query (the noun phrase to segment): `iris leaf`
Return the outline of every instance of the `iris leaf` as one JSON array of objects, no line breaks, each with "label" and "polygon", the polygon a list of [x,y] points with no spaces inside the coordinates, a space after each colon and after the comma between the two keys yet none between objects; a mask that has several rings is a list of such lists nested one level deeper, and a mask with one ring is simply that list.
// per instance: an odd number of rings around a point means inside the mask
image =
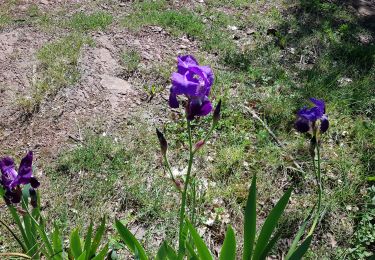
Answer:
[{"label": "iris leaf", "polygon": [[284,211],[285,208],[288,202],[291,195],[292,189],[293,188],[289,188],[280,199],[275,206],[271,211],[265,221],[261,230],[254,250],[253,259],[259,259],[267,245],[270,238],[277,224],[279,219]]},{"label": "iris leaf", "polygon": [[74,229],[76,230],[73,230],[70,236],[70,248],[71,252],[75,259],[76,259],[81,256],[82,252],[82,248],[80,239],[78,231],[78,229]]},{"label": "iris leaf", "polygon": [[90,221],[90,225],[89,225],[87,233],[85,239],[84,247],[84,251],[86,251],[87,252],[86,257],[86,259],[88,259],[90,258],[91,248],[92,233],[93,229],[93,225],[92,221]]},{"label": "iris leaf", "polygon": [[235,260],[236,258],[236,243],[235,234],[231,226],[229,225],[226,233],[224,242],[221,250],[219,259],[222,260]]},{"label": "iris leaf", "polygon": [[266,259],[267,256],[274,246],[280,237],[281,235],[281,231],[278,231],[272,238],[268,243],[260,257],[261,260]]},{"label": "iris leaf", "polygon": [[157,254],[156,259],[157,260],[161,260],[168,259],[173,260],[177,259],[177,255],[174,249],[170,246],[168,244],[165,240],[160,247]]},{"label": "iris leaf", "polygon": [[244,243],[243,256],[243,260],[250,260],[252,255],[255,240],[256,230],[256,192],[257,194],[256,185],[256,175],[254,175],[252,181],[249,191],[245,210],[244,229]]},{"label": "iris leaf", "polygon": [[195,245],[197,249],[200,259],[208,260],[213,259],[211,254],[205,243],[196,230],[191,223],[187,220],[186,219],[186,224],[193,239]]},{"label": "iris leaf", "polygon": [[190,260],[199,260],[199,258],[194,250],[194,248],[189,244],[191,243],[186,242],[186,248],[188,251],[190,255]]},{"label": "iris leaf", "polygon": [[[20,219],[16,210],[12,205],[8,206],[9,209],[13,218],[17,225],[21,233],[23,239],[27,247],[29,247],[30,243],[29,244],[28,238],[25,231]],[[27,252],[27,250],[24,251]]]},{"label": "iris leaf", "polygon": [[121,237],[124,241],[130,250],[135,254],[139,256],[139,259],[143,260],[147,260],[148,258],[143,248],[139,242],[129,230],[118,220],[115,221],[116,228]]},{"label": "iris leaf", "polygon": [[96,233],[92,242],[90,250],[90,256],[95,255],[96,251],[100,244],[100,242],[104,233],[105,229],[105,217],[103,217],[100,225],[97,229]]},{"label": "iris leaf", "polygon": [[79,260],[83,260],[86,259],[86,251],[85,251],[77,258],[75,259]]},{"label": "iris leaf", "polygon": [[61,238],[60,232],[57,226],[56,225],[52,234],[52,243],[53,249],[55,253],[54,259],[63,259],[62,255],[63,249],[63,242]]},{"label": "iris leaf", "polygon": [[288,260],[294,252],[302,236],[303,235],[307,225],[311,218],[313,214],[315,207],[313,207],[310,212],[308,216],[306,217],[296,235],[290,247],[286,256],[285,255],[285,260]]},{"label": "iris leaf", "polygon": [[303,256],[307,251],[310,245],[312,240],[312,236],[308,236],[302,243],[295,251],[291,256],[289,259],[292,260],[298,260],[302,259]]},{"label": "iris leaf", "polygon": [[99,252],[100,253],[91,259],[93,260],[104,260],[108,252],[108,244],[106,244],[104,248]]}]

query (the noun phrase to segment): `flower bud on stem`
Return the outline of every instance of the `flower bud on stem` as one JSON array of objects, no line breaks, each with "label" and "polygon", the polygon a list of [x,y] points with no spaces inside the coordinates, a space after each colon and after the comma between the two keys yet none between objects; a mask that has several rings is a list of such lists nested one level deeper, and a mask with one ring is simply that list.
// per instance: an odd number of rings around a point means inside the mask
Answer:
[{"label": "flower bud on stem", "polygon": [[220,99],[214,111],[213,118],[213,125],[216,126],[221,117],[221,99]]},{"label": "flower bud on stem", "polygon": [[166,156],[167,151],[168,147],[168,146],[167,142],[163,134],[156,128],[156,132],[158,137],[161,149],[162,155],[165,156]]}]

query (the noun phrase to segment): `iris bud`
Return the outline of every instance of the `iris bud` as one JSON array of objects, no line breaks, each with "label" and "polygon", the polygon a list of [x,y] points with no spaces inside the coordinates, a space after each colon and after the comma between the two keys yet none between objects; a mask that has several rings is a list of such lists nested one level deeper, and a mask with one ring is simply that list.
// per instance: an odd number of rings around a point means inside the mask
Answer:
[{"label": "iris bud", "polygon": [[37,194],[34,188],[30,188],[29,191],[30,196],[31,200],[30,203],[35,209],[38,205],[36,204],[38,204],[37,199]]},{"label": "iris bud", "polygon": [[167,142],[163,134],[157,129],[156,130],[156,131],[159,141],[161,149],[162,155],[165,156],[166,156],[166,154],[168,146]]},{"label": "iris bud", "polygon": [[221,117],[221,101],[220,99],[214,111],[213,118],[213,124],[216,125],[220,119]]},{"label": "iris bud", "polygon": [[195,144],[195,151],[199,150],[205,143],[205,142],[203,139],[199,141]]}]

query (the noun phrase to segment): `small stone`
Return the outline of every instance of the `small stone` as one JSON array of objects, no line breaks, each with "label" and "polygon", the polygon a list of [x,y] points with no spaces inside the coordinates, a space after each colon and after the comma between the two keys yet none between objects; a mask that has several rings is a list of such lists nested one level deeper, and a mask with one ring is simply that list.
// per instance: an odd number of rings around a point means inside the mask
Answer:
[{"label": "small stone", "polygon": [[227,28],[230,30],[234,31],[238,30],[238,27],[234,26],[230,26],[230,24]]},{"label": "small stone", "polygon": [[247,36],[248,35],[252,35],[255,34],[256,31],[254,29],[250,28],[246,31]]},{"label": "small stone", "polygon": [[186,49],[188,47],[186,45],[182,45],[182,43],[179,47],[181,48],[179,49]]}]

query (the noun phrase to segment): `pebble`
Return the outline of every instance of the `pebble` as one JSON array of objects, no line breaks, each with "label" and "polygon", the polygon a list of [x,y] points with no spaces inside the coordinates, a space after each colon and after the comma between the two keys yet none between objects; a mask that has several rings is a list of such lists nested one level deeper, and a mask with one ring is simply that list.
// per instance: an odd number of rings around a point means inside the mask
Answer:
[{"label": "pebble", "polygon": [[234,26],[230,26],[229,24],[228,29],[234,31],[238,30],[238,27]]}]

